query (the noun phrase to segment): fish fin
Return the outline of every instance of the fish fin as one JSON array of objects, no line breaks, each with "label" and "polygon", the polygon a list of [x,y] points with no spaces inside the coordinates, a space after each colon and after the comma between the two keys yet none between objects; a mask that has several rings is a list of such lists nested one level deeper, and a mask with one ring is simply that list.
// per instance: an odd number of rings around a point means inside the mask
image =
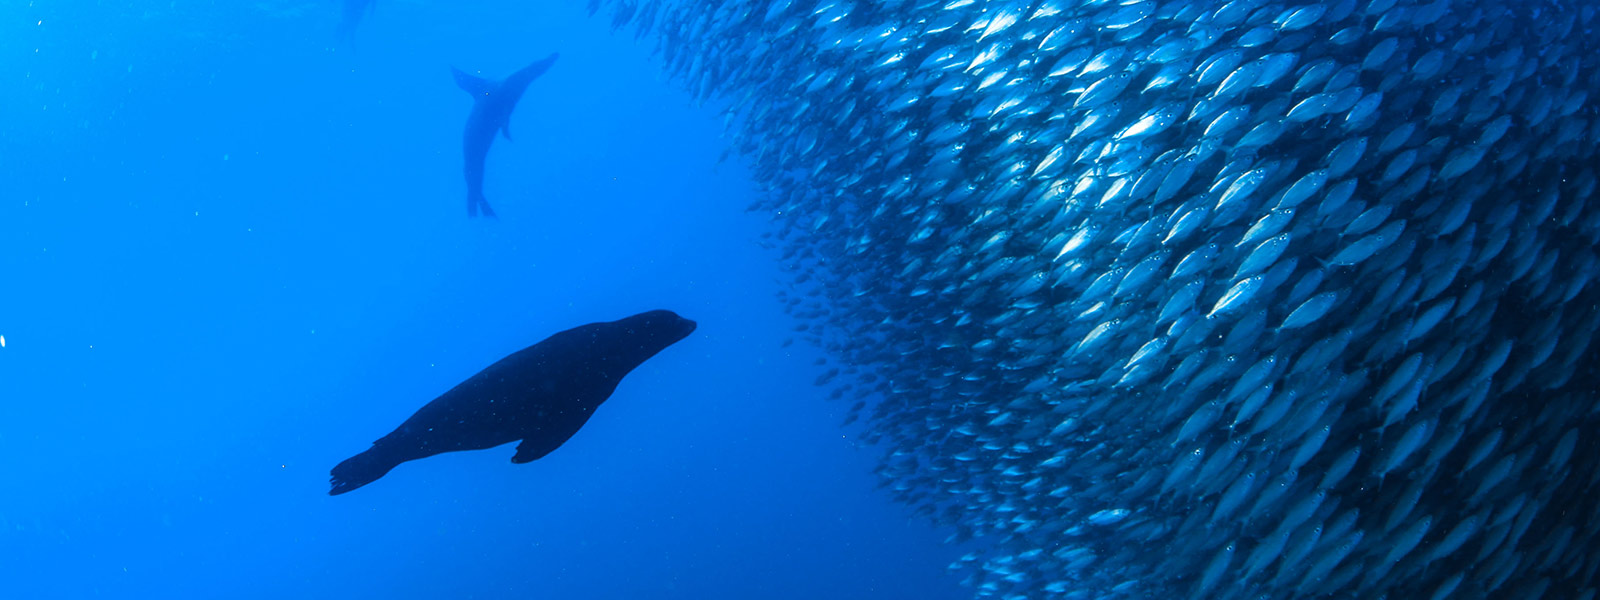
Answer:
[{"label": "fish fin", "polygon": [[514,141],[511,136],[509,132],[509,116],[507,121],[501,125],[501,132],[504,138],[508,141]]},{"label": "fish fin", "polygon": [[494,83],[484,78],[469,74],[453,67],[450,69],[458,87],[470,94],[476,99],[488,95],[493,89]]}]

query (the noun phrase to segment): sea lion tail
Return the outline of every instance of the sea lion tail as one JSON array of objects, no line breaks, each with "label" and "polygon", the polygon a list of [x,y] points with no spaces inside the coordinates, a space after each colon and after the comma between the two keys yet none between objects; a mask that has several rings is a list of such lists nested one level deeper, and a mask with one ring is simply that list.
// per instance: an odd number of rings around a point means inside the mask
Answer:
[{"label": "sea lion tail", "polygon": [[379,448],[373,447],[344,461],[331,470],[330,482],[332,487],[328,495],[339,495],[355,490],[380,478],[399,464],[378,452]]}]

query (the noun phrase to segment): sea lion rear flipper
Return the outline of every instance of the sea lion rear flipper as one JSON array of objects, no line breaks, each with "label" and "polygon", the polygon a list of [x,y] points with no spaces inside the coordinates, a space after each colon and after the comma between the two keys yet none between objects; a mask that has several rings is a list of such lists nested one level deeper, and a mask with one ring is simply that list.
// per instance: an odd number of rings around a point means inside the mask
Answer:
[{"label": "sea lion rear flipper", "polygon": [[400,463],[379,450],[379,446],[375,446],[342,462],[331,470],[330,479],[331,489],[328,495],[340,495],[361,487],[383,476]]},{"label": "sea lion rear flipper", "polygon": [[482,216],[486,218],[497,218],[497,216],[490,206],[485,197],[480,193],[476,194],[469,194],[468,203],[468,218]]}]

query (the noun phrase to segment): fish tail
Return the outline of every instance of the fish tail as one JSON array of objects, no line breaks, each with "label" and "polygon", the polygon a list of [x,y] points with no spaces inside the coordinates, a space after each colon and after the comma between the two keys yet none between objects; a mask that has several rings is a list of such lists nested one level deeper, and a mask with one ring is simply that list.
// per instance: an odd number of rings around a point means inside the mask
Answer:
[{"label": "fish tail", "polygon": [[379,448],[375,446],[340,463],[331,470],[330,482],[332,486],[328,495],[339,495],[355,490],[380,478],[400,463],[393,460],[379,452]]}]

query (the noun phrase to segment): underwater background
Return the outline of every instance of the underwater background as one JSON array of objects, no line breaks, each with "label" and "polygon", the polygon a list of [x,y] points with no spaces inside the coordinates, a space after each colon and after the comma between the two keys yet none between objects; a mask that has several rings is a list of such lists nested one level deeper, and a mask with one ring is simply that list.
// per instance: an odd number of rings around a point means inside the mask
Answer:
[{"label": "underwater background", "polygon": [[[795,325],[774,297],[783,277],[773,253],[757,244],[765,221],[744,211],[755,191],[738,160],[719,162],[721,121],[662,80],[646,46],[585,15],[581,3],[384,1],[362,25],[353,48],[339,47],[333,2],[6,2],[0,4],[0,431],[0,591],[5,598],[801,598],[966,597],[945,567],[958,554],[933,527],[874,489],[873,460],[812,381],[824,371],[814,346],[785,344]],[[534,465],[510,465],[511,446],[411,462],[355,495],[327,497],[328,468],[380,437],[423,403],[500,357],[563,329],[660,307],[699,321],[698,332],[634,372],[580,435]],[[553,51],[563,56],[525,95],[513,118],[515,142],[498,141],[490,155],[487,191],[500,219],[469,221],[463,213],[460,136],[471,101],[450,79],[450,65],[499,77]]]},{"label": "underwater background", "polygon": [[[0,8],[0,398],[0,596],[39,597],[482,597],[1148,599],[1450,598],[1595,599],[1600,568],[1600,285],[1600,4],[1569,0],[591,0],[587,3],[280,1],[244,4],[11,2]],[[545,459],[512,467],[509,447],[411,462],[351,496],[326,498],[328,469],[482,366],[557,331],[653,309],[672,309],[700,328],[635,371],[580,435]],[[450,66],[494,80],[557,52],[553,69],[533,81],[489,155],[485,194],[499,219],[463,216],[477,123],[494,102],[461,93]]]}]

